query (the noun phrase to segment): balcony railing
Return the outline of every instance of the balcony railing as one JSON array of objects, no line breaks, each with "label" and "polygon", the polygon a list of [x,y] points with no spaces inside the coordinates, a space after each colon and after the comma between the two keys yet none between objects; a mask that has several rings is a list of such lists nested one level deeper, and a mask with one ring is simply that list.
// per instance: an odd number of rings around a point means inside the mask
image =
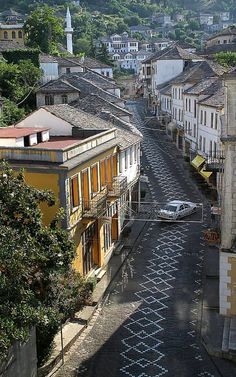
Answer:
[{"label": "balcony railing", "polygon": [[224,167],[224,158],[225,160],[224,152],[222,151],[217,151],[213,152],[213,151],[209,154],[208,155],[207,153],[205,165],[206,163],[206,169],[204,170],[214,171],[218,172],[223,171]]},{"label": "balcony railing", "polygon": [[82,201],[82,209],[83,217],[92,218],[97,217],[101,215],[106,211],[107,201],[107,196],[108,192],[107,187],[100,191],[101,192],[95,194],[90,200],[84,199]]},{"label": "balcony railing", "polygon": [[116,176],[118,177],[114,177],[112,183],[110,184],[108,184],[108,196],[119,196],[123,194],[126,191],[127,187],[127,177],[125,176]]}]

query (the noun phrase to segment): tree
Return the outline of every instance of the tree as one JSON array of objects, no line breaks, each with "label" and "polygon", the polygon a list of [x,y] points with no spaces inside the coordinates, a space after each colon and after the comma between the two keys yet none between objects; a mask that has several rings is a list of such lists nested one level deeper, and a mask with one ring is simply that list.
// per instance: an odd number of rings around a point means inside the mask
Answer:
[{"label": "tree", "polygon": [[226,67],[236,67],[236,52],[220,52],[214,55],[215,58],[218,63]]},{"label": "tree", "polygon": [[0,252],[0,358],[3,359],[6,355],[9,348],[15,341],[27,341],[30,327],[36,325],[39,356],[40,362],[44,355],[45,350],[49,345],[61,322],[75,311],[77,305],[81,302],[80,293],[83,287],[83,282],[78,274],[70,268],[75,252],[73,243],[67,232],[59,227],[61,213],[57,216],[49,227],[42,225],[42,214],[38,204],[45,202],[51,207],[55,202],[52,192],[46,191],[40,191],[26,184],[23,172],[15,174],[4,161],[0,167],[0,204],[1,208],[0,217],[0,241],[1,245]]},{"label": "tree", "polygon": [[91,41],[89,39],[85,38],[79,38],[78,40],[77,38],[74,48],[74,52],[77,54],[83,53],[87,56],[90,55],[91,49]]},{"label": "tree", "polygon": [[47,5],[41,5],[36,8],[30,15],[27,20],[24,26],[24,30],[26,34],[27,38],[27,45],[34,48],[39,48],[42,52],[47,53],[58,53],[58,44],[61,40],[64,34],[63,25],[63,21],[55,15],[55,11]]},{"label": "tree", "polygon": [[29,60],[21,60],[18,64],[8,63],[4,61],[0,61],[0,84],[2,96],[14,102],[20,101],[32,91],[36,86],[42,74],[41,70],[37,67]]},{"label": "tree", "polygon": [[3,99],[3,105],[2,112],[0,116],[0,127],[3,127],[11,125],[15,123],[24,117],[25,114],[25,110],[23,108],[19,108],[16,104],[8,99],[4,98]]},{"label": "tree", "polygon": [[110,57],[106,46],[102,42],[101,46],[96,53],[96,58],[102,62],[106,64],[111,65],[113,64]]}]

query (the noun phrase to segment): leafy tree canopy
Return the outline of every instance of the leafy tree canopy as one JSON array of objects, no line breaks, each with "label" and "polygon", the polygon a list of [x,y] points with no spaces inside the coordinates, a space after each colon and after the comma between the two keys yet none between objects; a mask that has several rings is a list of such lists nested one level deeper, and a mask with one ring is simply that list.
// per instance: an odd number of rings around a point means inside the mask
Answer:
[{"label": "leafy tree canopy", "polygon": [[20,101],[32,91],[37,84],[42,74],[40,69],[33,64],[30,60],[21,60],[18,64],[8,63],[5,61],[0,61],[0,87],[2,92],[2,96],[7,98],[11,101],[16,102],[16,103]]},{"label": "leafy tree canopy", "polygon": [[26,341],[30,327],[36,325],[38,333],[37,339],[38,343],[39,358],[41,361],[47,348],[61,321],[68,317],[76,308],[80,299],[79,294],[83,285],[80,276],[70,269],[71,264],[74,257],[74,246],[67,233],[58,226],[59,215],[48,228],[42,224],[42,215],[39,207],[39,203],[46,202],[50,207],[55,203],[52,193],[45,191],[40,191],[27,185],[22,172],[17,174],[10,169],[9,165],[3,162],[0,167],[0,241],[1,245],[0,252],[0,358],[2,359],[6,356],[8,348],[17,340]]},{"label": "leafy tree canopy", "polygon": [[236,52],[220,52],[216,54],[215,53],[215,58],[218,63],[226,67],[236,67]]},{"label": "leafy tree canopy", "polygon": [[54,9],[46,4],[38,6],[30,15],[27,20],[24,26],[24,29],[27,36],[27,45],[33,48],[39,48],[42,52],[47,53],[58,53],[58,44],[61,40],[64,34],[63,20],[57,17],[55,13]]}]

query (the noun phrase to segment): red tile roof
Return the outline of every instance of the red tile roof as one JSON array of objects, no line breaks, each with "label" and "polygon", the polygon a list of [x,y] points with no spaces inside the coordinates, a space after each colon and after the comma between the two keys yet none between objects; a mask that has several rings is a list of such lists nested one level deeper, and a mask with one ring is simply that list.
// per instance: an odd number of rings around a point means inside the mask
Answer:
[{"label": "red tile roof", "polygon": [[33,148],[52,149],[62,149],[79,144],[83,140],[75,137],[73,138],[69,136],[59,136],[57,137],[50,137],[50,140],[45,142],[38,143],[37,145],[32,146]]},{"label": "red tile roof", "polygon": [[38,132],[47,131],[50,129],[48,128],[29,128],[23,127],[25,128],[10,127],[6,127],[4,128],[0,128],[0,138],[17,138],[26,136],[37,133]]}]

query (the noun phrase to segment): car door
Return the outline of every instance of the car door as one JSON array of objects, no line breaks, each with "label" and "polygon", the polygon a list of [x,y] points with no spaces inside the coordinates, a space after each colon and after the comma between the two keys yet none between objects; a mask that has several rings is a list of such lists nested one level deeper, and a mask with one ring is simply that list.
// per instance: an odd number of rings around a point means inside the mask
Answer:
[{"label": "car door", "polygon": [[185,214],[185,208],[183,204],[182,203],[179,207],[178,214],[178,218],[182,218]]}]

